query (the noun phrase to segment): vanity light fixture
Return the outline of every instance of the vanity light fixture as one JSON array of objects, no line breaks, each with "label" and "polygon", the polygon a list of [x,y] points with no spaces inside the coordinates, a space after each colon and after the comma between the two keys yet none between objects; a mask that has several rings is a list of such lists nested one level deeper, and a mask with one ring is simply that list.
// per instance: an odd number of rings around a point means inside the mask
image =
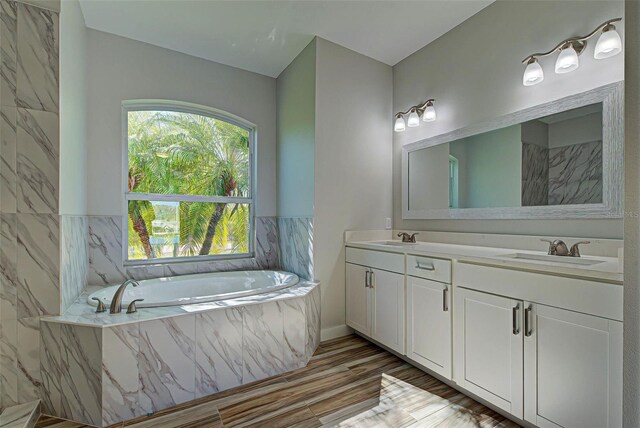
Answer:
[{"label": "vanity light fixture", "polygon": [[406,129],[405,125],[404,116],[408,114],[406,126],[411,127],[418,127],[420,124],[420,116],[422,113],[422,121],[429,122],[436,120],[436,112],[433,104],[435,100],[433,99],[429,99],[423,103],[410,108],[405,112],[399,112],[395,114],[395,118],[394,131],[401,132]]},{"label": "vanity light fixture", "polygon": [[579,56],[585,49],[587,44],[587,40],[600,33],[595,47],[594,58],[599,59],[609,58],[616,55],[622,51],[622,41],[613,23],[621,21],[622,18],[615,18],[607,21],[600,25],[593,31],[587,35],[582,37],[575,37],[564,40],[548,52],[531,54],[522,61],[526,66],[523,77],[523,86],[531,86],[539,83],[544,80],[544,74],[542,68],[538,62],[539,58],[546,57],[559,52],[555,65],[555,72],[558,74],[568,73],[575,70],[579,67]]},{"label": "vanity light fixture", "polygon": [[416,109],[415,107],[411,109],[407,122],[407,126],[410,127],[418,127],[420,123],[420,119]]},{"label": "vanity light fixture", "polygon": [[432,102],[435,100],[428,100],[426,103],[423,115],[423,121],[428,122],[435,121],[436,119],[436,112]]}]

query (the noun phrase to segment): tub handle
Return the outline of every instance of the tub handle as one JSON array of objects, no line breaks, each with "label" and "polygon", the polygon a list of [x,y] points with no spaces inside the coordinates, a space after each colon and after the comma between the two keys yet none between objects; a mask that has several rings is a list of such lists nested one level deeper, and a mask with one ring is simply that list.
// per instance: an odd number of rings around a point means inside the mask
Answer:
[{"label": "tub handle", "polygon": [[94,297],[91,299],[97,301],[97,307],[95,312],[97,313],[101,313],[106,311],[106,308],[104,304],[101,299],[97,298],[98,297]]},{"label": "tub handle", "polygon": [[128,305],[127,312],[125,313],[129,314],[136,313],[137,311],[136,302],[140,302],[145,300],[143,299],[135,299]]}]

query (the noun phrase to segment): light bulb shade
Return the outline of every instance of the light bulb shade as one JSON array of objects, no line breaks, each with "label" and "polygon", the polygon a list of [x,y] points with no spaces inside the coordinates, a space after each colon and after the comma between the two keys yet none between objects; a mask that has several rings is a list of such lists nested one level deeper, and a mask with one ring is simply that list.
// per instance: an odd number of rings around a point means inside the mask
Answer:
[{"label": "light bulb shade", "polygon": [[404,120],[402,116],[398,116],[396,119],[394,127],[394,131],[397,132],[401,132],[405,130],[405,124]]},{"label": "light bulb shade", "polygon": [[408,127],[415,127],[419,126],[420,119],[418,113],[414,110],[409,114],[407,122]]},{"label": "light bulb shade", "polygon": [[435,121],[436,119],[436,113],[435,109],[433,105],[427,105],[425,108],[423,115],[423,121],[428,122]]},{"label": "light bulb shade", "polygon": [[603,32],[598,39],[595,47],[594,56],[595,59],[603,59],[608,58],[614,56],[618,54],[622,51],[622,42],[620,36],[614,28],[608,30]]},{"label": "light bulb shade", "polygon": [[555,72],[559,74],[567,73],[573,71],[579,67],[579,62],[578,55],[576,51],[572,45],[561,50],[556,62],[555,67]]},{"label": "light bulb shade", "polygon": [[543,69],[535,59],[529,62],[524,72],[523,79],[523,86],[531,86],[539,83],[543,81],[544,77]]}]

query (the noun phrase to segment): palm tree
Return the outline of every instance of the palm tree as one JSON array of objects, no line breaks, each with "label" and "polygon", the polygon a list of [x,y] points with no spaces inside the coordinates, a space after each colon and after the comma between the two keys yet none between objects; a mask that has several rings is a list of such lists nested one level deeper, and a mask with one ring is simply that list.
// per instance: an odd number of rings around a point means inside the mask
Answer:
[{"label": "palm tree", "polygon": [[[133,228],[137,233],[142,245],[147,258],[155,258],[155,253],[150,241],[150,236],[145,217],[153,216],[153,207],[149,201],[130,200],[128,204],[128,214],[132,223]],[[135,191],[141,181],[142,176],[138,173],[136,173],[134,168],[130,168],[128,174],[128,188],[129,192]]]},{"label": "palm tree", "polygon": [[[130,192],[216,196],[247,196],[249,179],[249,132],[232,124],[205,116],[172,112],[130,112],[129,131],[129,162],[133,169],[130,175]],[[179,206],[180,232],[179,240],[181,255],[211,254],[212,247],[223,248],[233,242],[233,251],[248,251],[248,240],[229,239],[233,235],[247,238],[249,229],[247,205],[236,204],[230,209],[223,203],[181,202]],[[145,201],[129,201],[131,222],[147,257],[154,257],[146,225],[153,217],[151,203],[137,204]]]},{"label": "palm tree", "polygon": [[[183,133],[175,135],[180,142],[171,148],[172,161],[177,165],[186,166],[187,174],[184,179],[182,191],[191,194],[198,194],[210,196],[246,196],[248,192],[249,152],[249,135],[247,131],[232,124],[203,116],[167,113],[159,113],[158,117],[163,123],[171,125]],[[188,219],[192,218],[201,224],[203,211],[211,211],[204,236],[198,235],[200,243],[199,255],[206,255],[210,254],[214,238],[227,206],[227,203],[216,203],[212,211],[209,204],[200,204],[189,207],[200,209],[190,210]],[[188,237],[187,244],[190,249],[195,236],[192,232]],[[199,228],[189,221],[192,226],[184,229],[193,232]],[[238,209],[233,209],[230,218],[236,213]]]}]

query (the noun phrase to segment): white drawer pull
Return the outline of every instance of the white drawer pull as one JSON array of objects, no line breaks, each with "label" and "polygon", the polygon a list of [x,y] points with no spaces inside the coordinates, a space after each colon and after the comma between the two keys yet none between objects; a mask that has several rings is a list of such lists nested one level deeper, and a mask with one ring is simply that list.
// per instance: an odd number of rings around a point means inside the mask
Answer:
[{"label": "white drawer pull", "polygon": [[435,267],[433,264],[425,265],[421,265],[419,261],[416,261],[416,265],[415,268],[420,270],[435,271]]}]

